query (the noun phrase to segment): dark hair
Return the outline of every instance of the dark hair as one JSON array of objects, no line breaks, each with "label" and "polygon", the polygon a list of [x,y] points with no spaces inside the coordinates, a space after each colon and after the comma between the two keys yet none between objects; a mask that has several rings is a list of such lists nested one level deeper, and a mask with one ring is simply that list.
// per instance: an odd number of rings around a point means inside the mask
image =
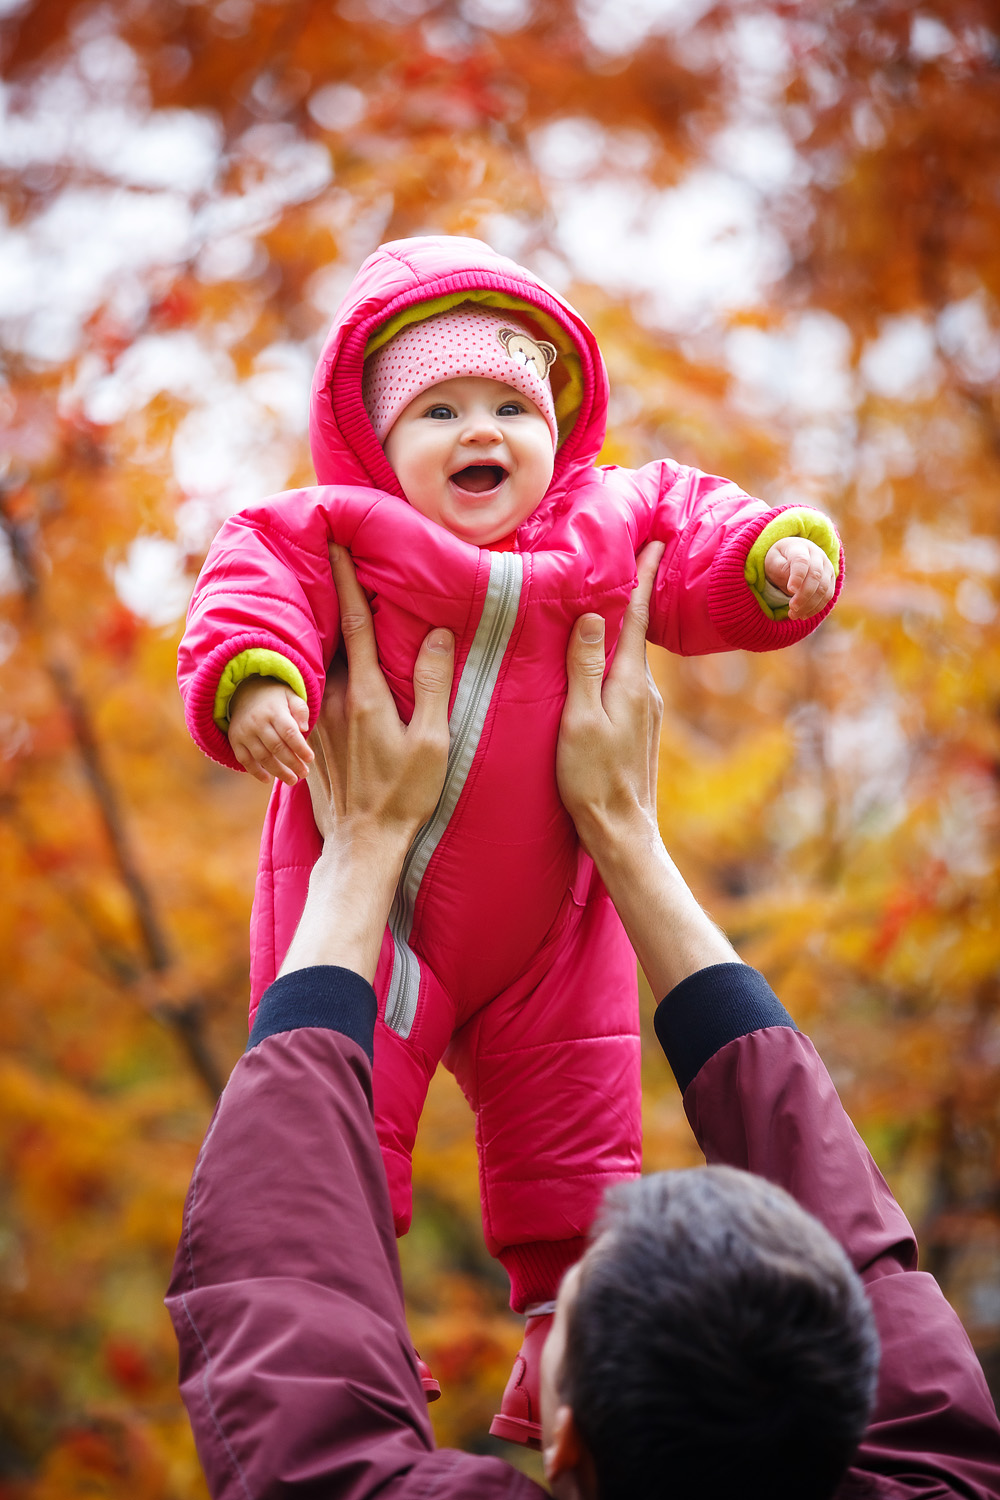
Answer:
[{"label": "dark hair", "polygon": [[607,1197],[570,1311],[560,1385],[595,1464],[600,1500],[645,1500],[668,1493],[708,1500],[827,1500],[844,1473],[867,1424],[877,1375],[878,1343],[868,1299],[843,1250],[820,1224],[779,1187],[734,1168],[712,1167],[652,1175],[614,1189]]}]

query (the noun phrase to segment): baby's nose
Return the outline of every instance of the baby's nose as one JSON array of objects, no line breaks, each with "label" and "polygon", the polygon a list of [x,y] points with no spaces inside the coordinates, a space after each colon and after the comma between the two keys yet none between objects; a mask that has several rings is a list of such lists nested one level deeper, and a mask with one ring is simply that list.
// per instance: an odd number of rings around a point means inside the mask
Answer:
[{"label": "baby's nose", "polygon": [[502,439],[502,434],[498,425],[494,419],[487,415],[470,418],[465,427],[462,435],[464,441],[472,443],[483,443],[494,442]]}]

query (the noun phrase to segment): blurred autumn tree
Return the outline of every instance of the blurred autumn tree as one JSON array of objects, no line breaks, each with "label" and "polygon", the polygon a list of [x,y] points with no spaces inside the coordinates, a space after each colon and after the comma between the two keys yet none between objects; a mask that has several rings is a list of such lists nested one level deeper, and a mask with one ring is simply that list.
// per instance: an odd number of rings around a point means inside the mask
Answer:
[{"label": "blurred autumn tree", "polygon": [[[173,655],[187,590],[221,518],[253,497],[311,479],[304,432],[309,369],[330,314],[357,264],[379,240],[428,230],[478,234],[563,286],[598,329],[616,390],[606,458],[635,464],[668,452],[773,498],[806,497],[834,514],[848,547],[849,583],[835,617],[812,641],[776,658],[657,659],[671,707],[663,739],[662,825],[683,869],[818,1042],[861,1129],[922,1232],[924,1249],[995,1376],[1000,1366],[1000,939],[997,935],[1000,405],[1000,41],[988,0],[840,3],[566,0],[121,0],[114,4],[3,0],[0,153],[7,221],[0,247],[2,534],[0,557],[0,859],[2,940],[0,1102],[0,1496],[44,1500],[84,1494],[173,1500],[205,1493],[176,1391],[173,1342],[161,1303],[190,1167],[216,1090],[243,1044],[247,916],[262,800],[258,786],[209,764],[187,743],[173,681]],[[464,1108],[447,1078],[435,1084],[424,1125],[415,1228],[403,1251],[417,1340],[447,1387],[433,1414],[442,1439],[478,1447],[519,1337],[479,1237],[474,1155]],[[695,1160],[674,1087],[653,1048],[647,1064],[647,1160],[651,1168]]]}]

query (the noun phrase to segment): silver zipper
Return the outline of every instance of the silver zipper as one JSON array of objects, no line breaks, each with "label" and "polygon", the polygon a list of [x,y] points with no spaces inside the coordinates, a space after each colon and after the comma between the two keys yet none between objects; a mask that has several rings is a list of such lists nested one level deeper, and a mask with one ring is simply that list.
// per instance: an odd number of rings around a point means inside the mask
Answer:
[{"label": "silver zipper", "polygon": [[433,814],[416,835],[404,862],[388,921],[394,944],[393,969],[386,1001],[385,1024],[402,1037],[408,1037],[415,1017],[420,983],[420,965],[409,944],[417,896],[430,861],[448,825],[471,769],[501,666],[518,613],[523,582],[523,558],[517,553],[491,553],[489,582],[481,616],[459,682],[450,719],[450,746],[444,786]]}]

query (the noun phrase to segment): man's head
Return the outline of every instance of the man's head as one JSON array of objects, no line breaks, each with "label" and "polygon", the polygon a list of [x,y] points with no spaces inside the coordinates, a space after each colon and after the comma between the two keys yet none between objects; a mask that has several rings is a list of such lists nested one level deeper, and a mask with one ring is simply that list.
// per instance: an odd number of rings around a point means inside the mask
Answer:
[{"label": "man's head", "polygon": [[700,1500],[823,1500],[832,1494],[866,1428],[875,1386],[879,1348],[864,1288],[841,1248],[821,1225],[778,1186],[732,1168],[715,1167],[647,1176],[610,1193],[588,1254],[566,1277],[542,1363],[542,1415],[547,1473],[557,1495],[594,1494],[605,1500],[641,1500],[666,1493],[697,1494]]}]

